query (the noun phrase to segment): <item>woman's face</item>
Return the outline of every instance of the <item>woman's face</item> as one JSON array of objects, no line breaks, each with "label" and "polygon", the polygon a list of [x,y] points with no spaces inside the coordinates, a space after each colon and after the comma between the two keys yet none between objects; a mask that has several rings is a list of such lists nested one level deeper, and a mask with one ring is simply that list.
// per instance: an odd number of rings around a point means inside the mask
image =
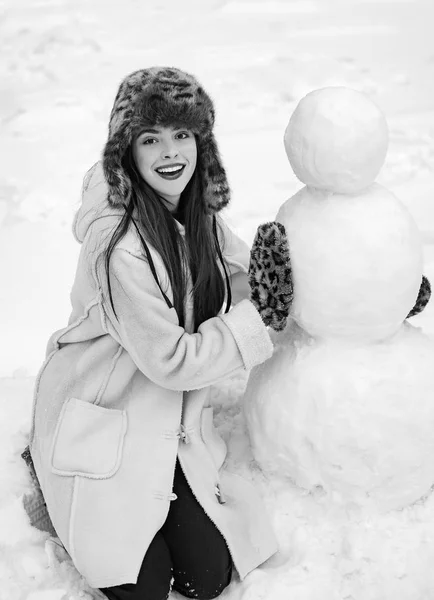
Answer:
[{"label": "woman's face", "polygon": [[196,167],[197,157],[196,141],[193,133],[186,129],[174,129],[166,127],[158,127],[142,130],[133,142],[133,156],[138,170],[143,179],[161,196],[168,202],[168,207],[171,212],[176,210],[182,192],[190,180]]}]

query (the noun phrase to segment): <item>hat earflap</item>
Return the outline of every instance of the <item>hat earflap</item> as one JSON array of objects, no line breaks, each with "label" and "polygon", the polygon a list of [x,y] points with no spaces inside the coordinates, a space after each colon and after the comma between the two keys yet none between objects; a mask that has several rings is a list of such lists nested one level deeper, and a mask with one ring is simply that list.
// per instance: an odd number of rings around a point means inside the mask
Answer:
[{"label": "hat earflap", "polygon": [[198,136],[198,153],[200,154],[203,179],[203,191],[205,204],[209,212],[217,212],[227,206],[230,200],[230,190],[225,170],[222,163],[215,138],[212,132],[208,132]]},{"label": "hat earflap", "polygon": [[106,143],[103,153],[103,166],[105,178],[109,187],[108,198],[109,204],[114,207],[122,206],[130,197],[132,189],[131,182],[122,165],[122,159],[129,145],[129,137],[127,132],[121,129],[114,134]]}]

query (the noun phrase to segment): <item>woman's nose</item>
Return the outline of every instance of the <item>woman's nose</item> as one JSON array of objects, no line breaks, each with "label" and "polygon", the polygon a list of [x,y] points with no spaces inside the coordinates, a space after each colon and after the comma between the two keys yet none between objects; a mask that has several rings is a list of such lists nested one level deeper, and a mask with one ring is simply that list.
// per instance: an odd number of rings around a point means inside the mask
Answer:
[{"label": "woman's nose", "polygon": [[172,143],[167,143],[162,150],[162,157],[167,159],[168,158],[174,158],[178,155],[178,150],[176,144]]}]

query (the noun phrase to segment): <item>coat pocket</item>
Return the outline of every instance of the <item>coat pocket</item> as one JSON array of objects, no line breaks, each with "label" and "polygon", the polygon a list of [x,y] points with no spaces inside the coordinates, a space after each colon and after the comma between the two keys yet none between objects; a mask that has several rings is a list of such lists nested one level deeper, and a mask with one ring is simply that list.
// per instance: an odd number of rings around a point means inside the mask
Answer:
[{"label": "coat pocket", "polygon": [[93,479],[103,479],[108,478],[115,474],[121,463],[123,444],[127,426],[127,418],[126,411],[114,409],[109,409],[74,398],[70,398],[65,403],[60,414],[53,441],[51,465],[54,473],[64,476],[81,476]]},{"label": "coat pocket", "polygon": [[201,422],[201,436],[212,458],[217,470],[219,470],[224,462],[227,452],[226,444],[214,426],[213,421],[213,407],[207,407],[202,409]]}]

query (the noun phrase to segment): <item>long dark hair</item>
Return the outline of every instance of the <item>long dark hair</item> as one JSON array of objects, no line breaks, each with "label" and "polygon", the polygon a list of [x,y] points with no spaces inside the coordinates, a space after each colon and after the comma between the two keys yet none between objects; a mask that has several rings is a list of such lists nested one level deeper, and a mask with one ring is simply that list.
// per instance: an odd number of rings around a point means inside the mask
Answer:
[{"label": "long dark hair", "polygon": [[173,303],[181,327],[185,326],[185,311],[184,304],[187,292],[187,264],[191,273],[194,319],[194,332],[206,320],[217,315],[221,310],[225,293],[225,284],[218,263],[218,258],[223,260],[216,229],[213,225],[213,215],[208,214],[202,198],[202,188],[199,176],[200,155],[197,156],[197,166],[188,184],[181,195],[176,218],[183,223],[185,230],[185,242],[176,224],[174,216],[166,207],[165,202],[141,176],[137,170],[130,145],[121,163],[132,184],[132,194],[127,203],[125,213],[115,229],[103,254],[110,302],[116,316],[111,289],[109,268],[111,256],[116,246],[126,234],[133,219],[140,235],[144,253],[147,253],[146,241],[161,255],[173,293]]}]

